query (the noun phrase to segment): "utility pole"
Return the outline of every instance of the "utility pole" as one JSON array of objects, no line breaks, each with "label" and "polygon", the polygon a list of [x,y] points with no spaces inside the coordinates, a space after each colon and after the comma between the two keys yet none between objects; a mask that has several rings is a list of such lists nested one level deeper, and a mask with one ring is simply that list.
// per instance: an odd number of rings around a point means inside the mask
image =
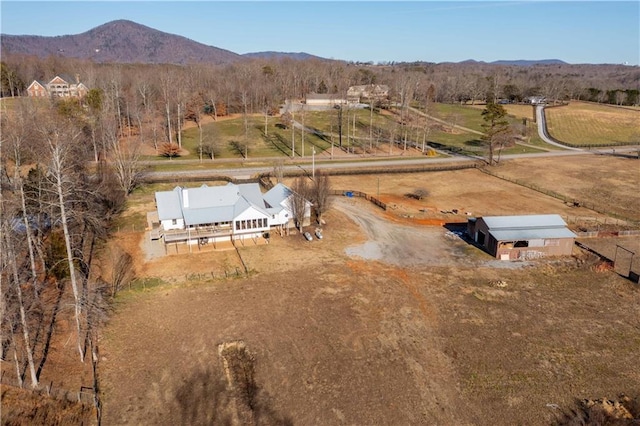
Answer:
[{"label": "utility pole", "polygon": [[342,105],[336,105],[336,107],[338,110],[338,121],[339,139],[339,147],[342,148]]},{"label": "utility pole", "polygon": [[291,158],[294,158],[295,156],[295,120],[293,112],[293,108],[292,111],[292,120],[291,124],[292,130],[292,147]]},{"label": "utility pole", "polygon": [[312,179],[315,180],[315,155],[316,151],[314,146],[312,149]]}]

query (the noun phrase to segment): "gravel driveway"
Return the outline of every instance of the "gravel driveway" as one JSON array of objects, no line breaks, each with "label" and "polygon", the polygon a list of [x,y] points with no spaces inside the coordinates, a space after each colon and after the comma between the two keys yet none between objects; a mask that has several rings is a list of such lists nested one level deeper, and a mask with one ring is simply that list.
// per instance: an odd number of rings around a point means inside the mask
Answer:
[{"label": "gravel driveway", "polygon": [[388,220],[380,215],[380,210],[364,199],[356,198],[336,197],[333,201],[332,207],[344,213],[360,226],[368,239],[365,243],[348,247],[344,250],[348,256],[361,258],[367,260],[379,261],[401,267],[474,265],[498,268],[516,269],[531,265],[531,262],[521,261],[501,261],[496,259],[465,241],[459,231],[453,232],[444,227],[426,226],[411,226],[399,224]]},{"label": "gravel driveway", "polygon": [[363,244],[347,247],[345,251],[347,255],[368,260],[376,260],[399,266],[440,265],[447,265],[464,255],[464,251],[468,244],[445,228],[426,226],[408,226],[390,222],[376,213],[377,208],[364,199],[354,199],[338,197],[334,199],[332,206],[344,213],[358,224],[369,239]]}]

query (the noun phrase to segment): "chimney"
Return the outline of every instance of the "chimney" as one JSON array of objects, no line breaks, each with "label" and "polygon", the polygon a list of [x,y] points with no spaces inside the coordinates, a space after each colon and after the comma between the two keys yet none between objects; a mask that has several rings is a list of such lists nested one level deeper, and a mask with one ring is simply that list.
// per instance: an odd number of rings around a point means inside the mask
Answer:
[{"label": "chimney", "polygon": [[182,190],[183,202],[183,208],[189,208],[188,189],[186,189],[186,188]]}]

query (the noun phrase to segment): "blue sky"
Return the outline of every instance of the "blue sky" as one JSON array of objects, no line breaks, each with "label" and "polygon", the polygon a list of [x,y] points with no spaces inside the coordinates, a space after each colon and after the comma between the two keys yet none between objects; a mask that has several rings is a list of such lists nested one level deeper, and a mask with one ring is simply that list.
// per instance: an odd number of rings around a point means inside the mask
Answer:
[{"label": "blue sky", "polygon": [[508,59],[560,59],[570,63],[640,63],[640,1],[617,2],[573,1],[445,1],[348,1],[344,2],[314,1],[202,1],[186,2],[164,1],[10,1],[0,0],[1,33],[51,36],[82,33],[112,20],[127,19],[166,32],[180,35],[202,43],[240,53],[264,51],[304,52],[328,58],[356,61],[405,61],[454,62],[470,59],[489,61]]}]

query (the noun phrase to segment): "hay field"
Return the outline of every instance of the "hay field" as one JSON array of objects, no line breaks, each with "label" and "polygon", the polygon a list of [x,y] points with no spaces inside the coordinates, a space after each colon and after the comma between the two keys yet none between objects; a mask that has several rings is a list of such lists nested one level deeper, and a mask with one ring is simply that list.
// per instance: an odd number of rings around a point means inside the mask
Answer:
[{"label": "hay field", "polygon": [[580,102],[572,102],[566,106],[545,109],[547,124],[550,135],[559,140],[568,144],[585,146],[596,145],[634,144],[640,143],[640,111],[624,108]]}]

